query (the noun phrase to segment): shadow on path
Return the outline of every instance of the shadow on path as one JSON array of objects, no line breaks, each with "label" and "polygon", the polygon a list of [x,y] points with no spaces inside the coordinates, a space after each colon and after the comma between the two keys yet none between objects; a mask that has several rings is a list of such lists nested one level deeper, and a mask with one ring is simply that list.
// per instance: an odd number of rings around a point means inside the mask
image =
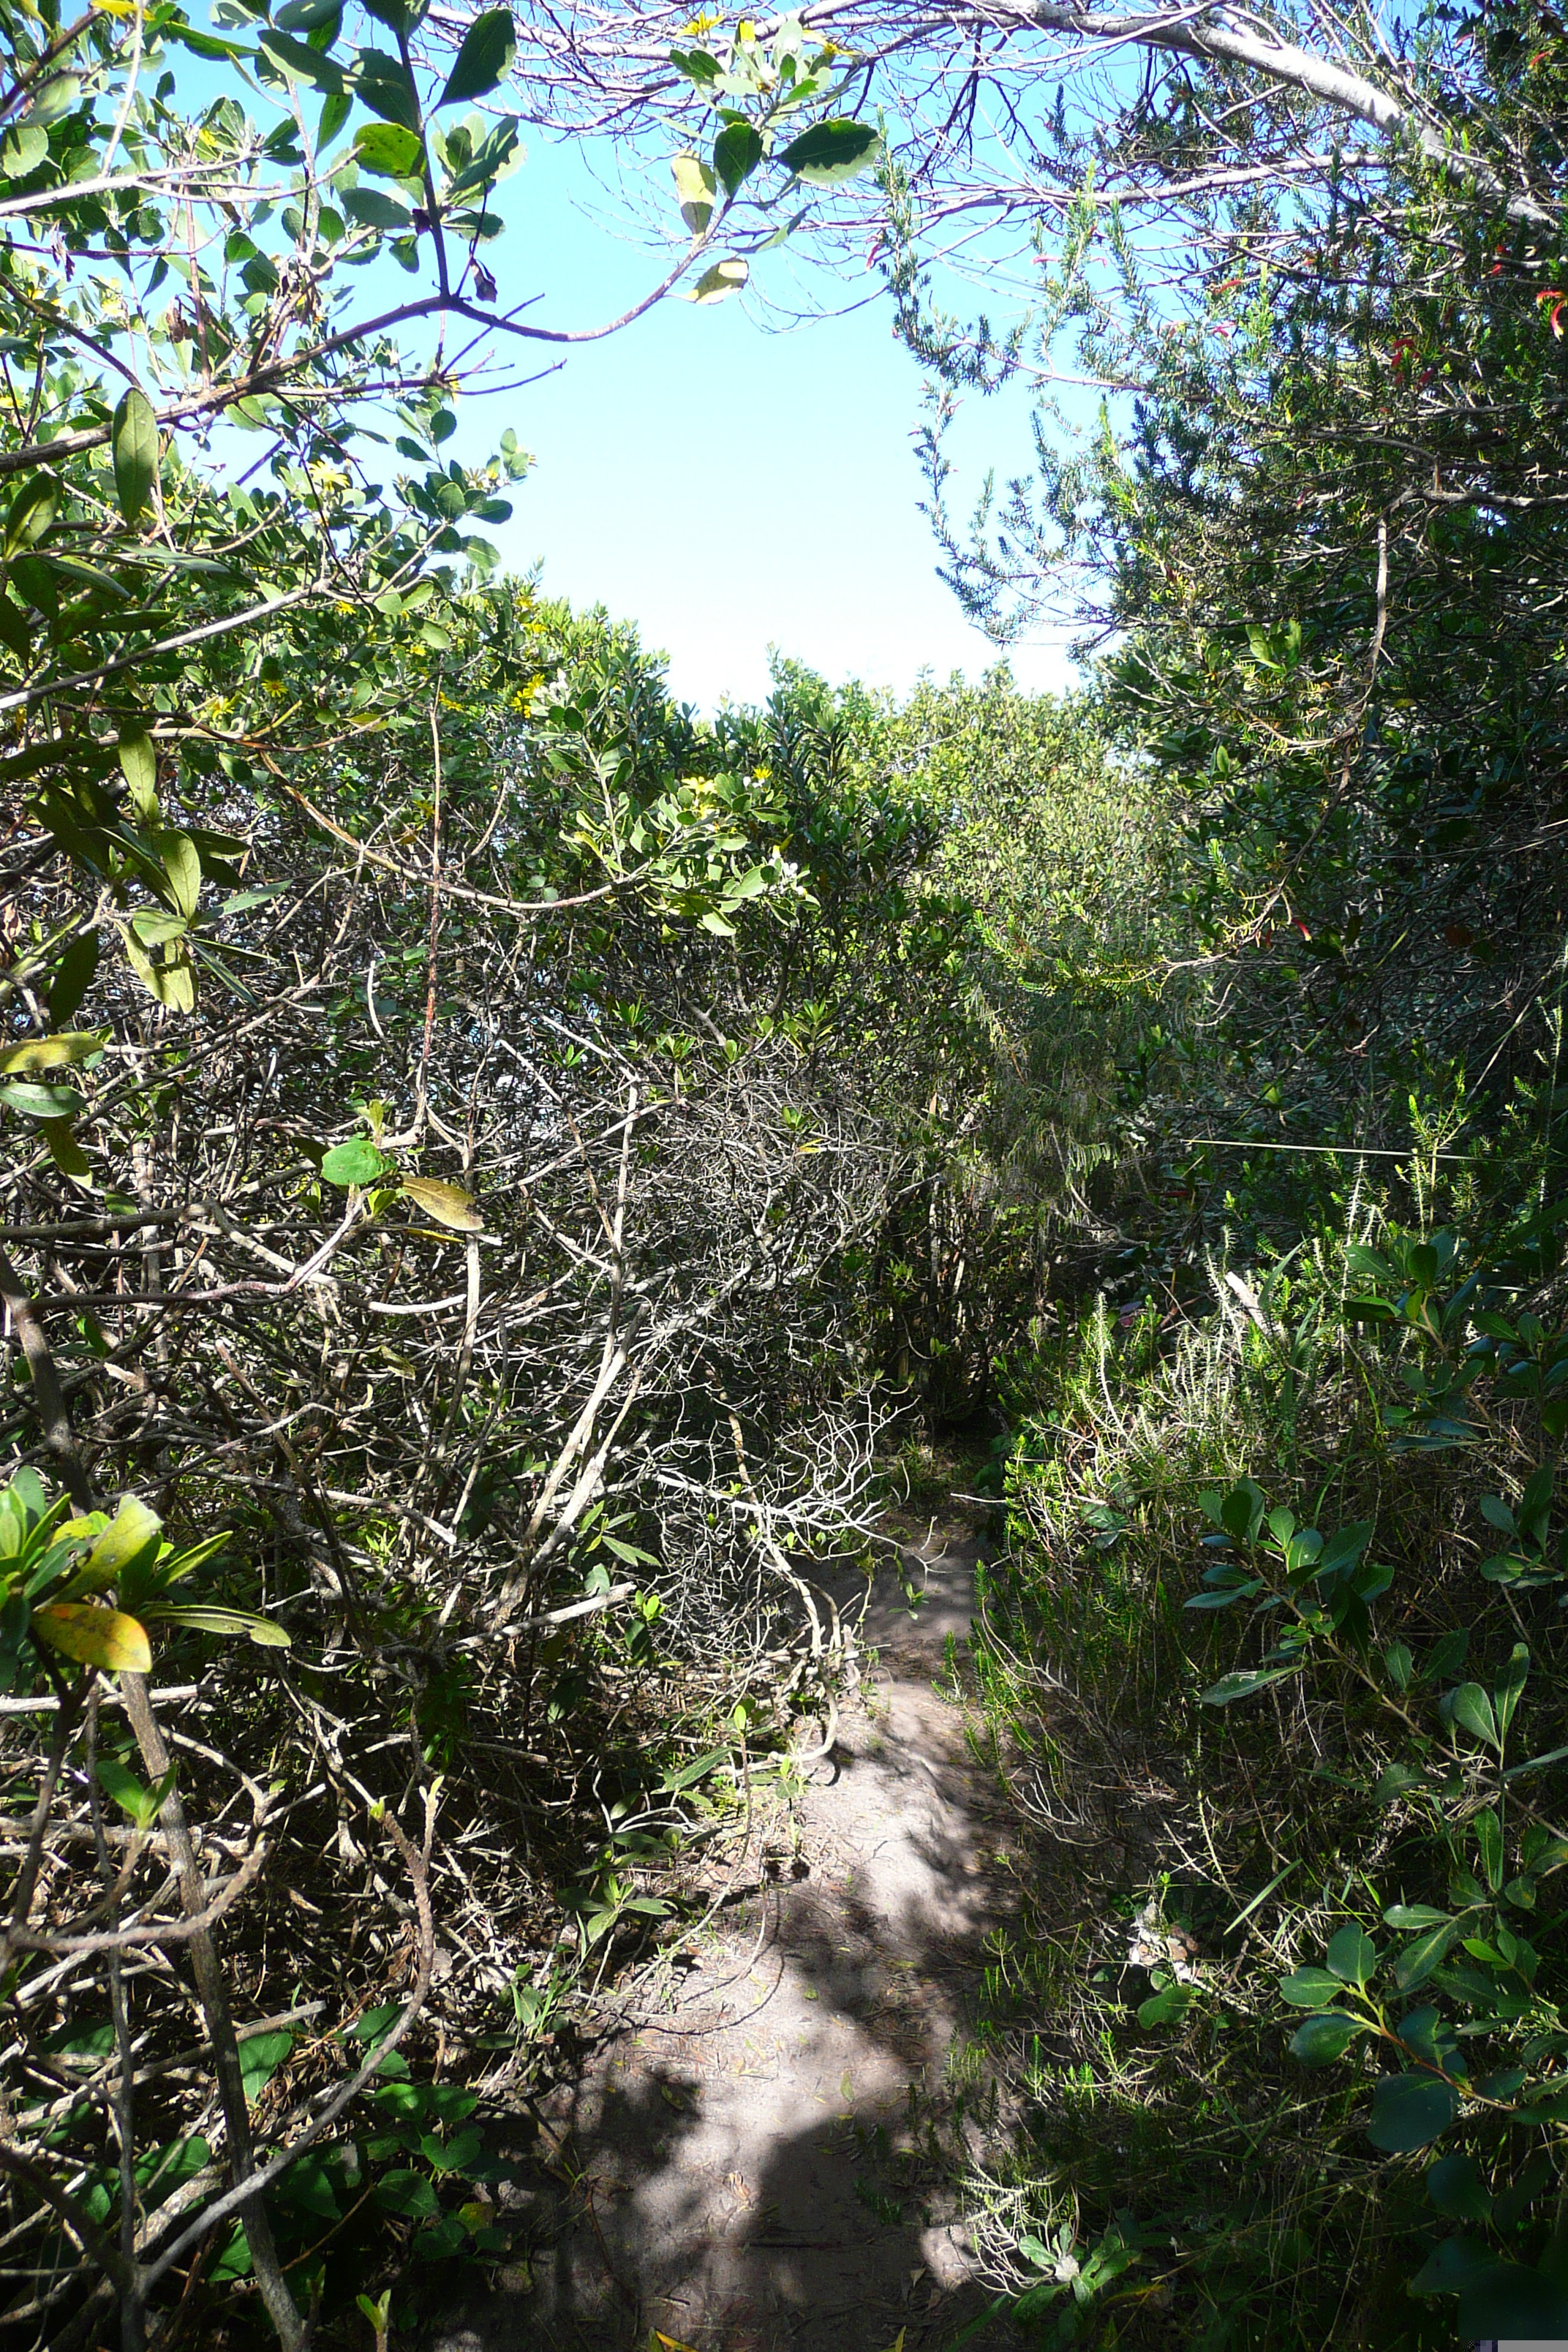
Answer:
[{"label": "shadow on path", "polygon": [[963,1745],[962,1711],[932,1689],[948,1635],[968,1632],[976,1542],[969,1530],[952,1530],[904,1558],[925,1598],[911,1612],[892,1576],[873,1594],[864,1633],[881,1659],[797,1810],[804,1877],[766,1890],[751,1912],[708,1943],[668,2010],[603,2043],[578,2082],[559,2087],[543,2112],[570,2163],[510,2194],[531,2254],[503,2276],[503,2291],[449,2315],[426,2340],[436,2352],[642,2352],[659,2334],[694,2352],[889,2352],[904,2328],[906,2352],[943,2344],[986,2300],[971,2280],[951,2214],[948,2167],[934,2158],[932,2127],[962,2128],[960,2039],[987,1930],[1007,1916],[1007,1880],[997,1853],[1007,1819]]}]

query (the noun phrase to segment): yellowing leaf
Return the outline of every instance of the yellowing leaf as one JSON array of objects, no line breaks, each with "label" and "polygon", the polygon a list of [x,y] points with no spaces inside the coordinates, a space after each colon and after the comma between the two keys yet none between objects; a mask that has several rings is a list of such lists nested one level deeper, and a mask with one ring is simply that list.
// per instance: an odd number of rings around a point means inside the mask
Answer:
[{"label": "yellowing leaf", "polygon": [[705,232],[712,216],[716,199],[716,183],[712,171],[696,155],[687,153],[676,157],[671,165],[682,220],[695,236]]},{"label": "yellowing leaf", "polygon": [[53,1603],[34,1610],[31,1620],[33,1634],[52,1648],[79,1662],[112,1671],[148,1673],[153,1660],[145,1632],[137,1619],[97,1603]]},{"label": "yellowing leaf", "polygon": [[28,1039],[0,1051],[0,1072],[7,1075],[34,1072],[79,1062],[105,1047],[106,1032],[65,1032],[37,1039]]},{"label": "yellowing leaf", "polygon": [[458,1232],[476,1233],[483,1231],[483,1220],[471,1197],[458,1186],[438,1180],[408,1175],[401,1180],[401,1193],[424,1213],[444,1225]]},{"label": "yellowing leaf", "polygon": [[63,1118],[40,1121],[40,1129],[53,1161],[64,1173],[75,1180],[90,1179],[91,1164],[77,1141],[70,1122]]},{"label": "yellowing leaf", "polygon": [[114,1582],[131,1565],[142,1558],[161,1538],[162,1525],[157,1516],[138,1497],[127,1494],[121,1502],[115,1517],[94,1544],[79,1573],[89,1588]]},{"label": "yellowing leaf", "polygon": [[749,275],[749,263],[738,257],[731,257],[716,263],[702,274],[690,288],[675,289],[679,298],[699,305],[712,304],[740,291],[746,284]]}]

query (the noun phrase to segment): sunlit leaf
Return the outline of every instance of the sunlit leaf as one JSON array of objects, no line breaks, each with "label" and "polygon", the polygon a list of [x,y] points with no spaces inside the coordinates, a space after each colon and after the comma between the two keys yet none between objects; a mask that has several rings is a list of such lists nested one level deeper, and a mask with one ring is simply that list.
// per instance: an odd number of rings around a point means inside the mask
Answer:
[{"label": "sunlit leaf", "polygon": [[470,1195],[455,1184],[420,1176],[405,1176],[400,1181],[400,1193],[435,1221],[458,1232],[478,1233],[483,1230],[483,1219]]},{"label": "sunlit leaf", "polygon": [[812,126],[784,149],[780,161],[809,185],[830,187],[853,179],[874,165],[879,156],[882,142],[874,128],[848,118],[831,118]]},{"label": "sunlit leaf", "polygon": [[438,104],[441,108],[484,96],[500,85],[510,69],[516,48],[515,26],[510,7],[499,7],[482,13],[468,27]]},{"label": "sunlit leaf", "polygon": [[328,1150],[321,1160],[321,1172],[325,1181],[340,1187],[366,1186],[382,1175],[390,1164],[376,1146],[366,1138],[354,1138]]},{"label": "sunlit leaf", "polygon": [[136,1619],[107,1607],[92,1603],[52,1603],[33,1611],[30,1623],[36,1638],[78,1662],[110,1671],[148,1673],[153,1661],[144,1629]]},{"label": "sunlit leaf", "polygon": [[115,409],[111,431],[111,448],[117,498],[126,523],[134,525],[152,499],[159,472],[159,428],[153,404],[138,386],[128,387]]}]

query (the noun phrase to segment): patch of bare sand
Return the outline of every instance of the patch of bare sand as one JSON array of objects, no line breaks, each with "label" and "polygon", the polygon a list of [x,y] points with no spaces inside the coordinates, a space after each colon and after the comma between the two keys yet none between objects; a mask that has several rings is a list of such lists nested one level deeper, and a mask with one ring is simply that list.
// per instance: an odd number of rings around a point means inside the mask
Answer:
[{"label": "patch of bare sand", "polygon": [[570,2160],[516,2195],[534,2246],[495,2296],[450,2317],[431,2340],[432,2352],[638,2352],[662,2336],[696,2352],[886,2352],[904,2328],[906,2352],[941,2343],[983,2304],[952,2221],[945,2166],[930,2158],[931,2126],[952,2110],[946,2063],[984,1958],[984,1935],[1007,1916],[1006,1818],[964,1745],[963,1708],[938,1693],[946,1641],[969,1631],[977,1544],[973,1529],[952,1527],[905,1552],[903,1580],[920,1594],[913,1607],[891,1572],[873,1590],[862,1636],[879,1654],[827,1758],[810,1768],[793,1869],[700,1949],[683,1984],[658,2012],[605,2038],[575,2082],[560,2085],[543,2109],[548,2128]]}]

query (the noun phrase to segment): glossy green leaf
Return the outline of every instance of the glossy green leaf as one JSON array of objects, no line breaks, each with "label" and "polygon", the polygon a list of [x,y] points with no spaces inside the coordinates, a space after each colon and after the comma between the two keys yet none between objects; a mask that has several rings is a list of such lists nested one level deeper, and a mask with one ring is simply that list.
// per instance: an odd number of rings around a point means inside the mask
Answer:
[{"label": "glossy green leaf", "polygon": [[357,225],[391,232],[405,231],[412,226],[412,214],[408,206],[381,190],[371,187],[359,187],[343,192],[342,201],[344,213]]},{"label": "glossy green leaf", "polygon": [[0,1082],[0,1107],[32,1120],[70,1119],[79,1116],[86,1109],[86,1098],[68,1087],[18,1080]]},{"label": "glossy green leaf", "polygon": [[133,526],[151,501],[159,478],[160,439],[156,415],[150,401],[138,386],[130,386],[122,395],[115,410],[111,427],[111,450],[117,498],[124,521]]},{"label": "glossy green leaf", "polygon": [[321,1172],[326,1182],[342,1187],[368,1185],[384,1173],[391,1163],[374,1143],[363,1138],[356,1138],[328,1150],[321,1161]]},{"label": "glossy green leaf", "polygon": [[115,1758],[104,1756],[98,1759],[94,1769],[100,1785],[138,1829],[146,1830],[155,1822],[174,1783],[177,1767],[172,1764],[154,1789],[149,1790]]},{"label": "glossy green leaf", "polygon": [[1295,2007],[1319,2009],[1338,1999],[1343,1989],[1343,1980],[1324,1969],[1308,1966],[1297,1970],[1283,1979],[1279,1988],[1282,1998]]},{"label": "glossy green leaf", "polygon": [[59,507],[60,486],[56,475],[45,468],[29,476],[10,503],[5,526],[4,548],[6,560],[37,544],[52,527]]},{"label": "glossy green leaf", "polygon": [[1495,1748],[1500,1746],[1491,1700],[1481,1685],[1471,1682],[1461,1685],[1452,1696],[1451,1709],[1453,1719],[1475,1737]]},{"label": "glossy green leaf", "polygon": [[162,835],[159,845],[170,892],[181,914],[187,919],[195,915],[199,902],[202,877],[201,861],[194,841],[188,834],[180,832]]},{"label": "glossy green leaf", "polygon": [[1226,1706],[1255,1695],[1263,1688],[1300,1672],[1300,1666],[1292,1665],[1249,1671],[1240,1671],[1226,1675],[1200,1694],[1202,1703],[1214,1706]]},{"label": "glossy green leaf", "polygon": [[385,2173],[374,2186],[374,2201],[387,2210],[407,2219],[417,2220],[428,2219],[438,2211],[438,2203],[433,2186],[426,2178],[408,2169]]},{"label": "glossy green leaf", "polygon": [[[1418,2295],[1457,2293],[1498,2268],[1498,2255],[1487,2242],[1460,2233],[1441,2242],[1410,2281],[1410,2292]],[[1469,2159],[1458,2158],[1447,2161],[1466,2162]]]},{"label": "glossy green leaf", "polygon": [[1372,2115],[1365,2132],[1373,2146],[1386,2154],[1405,2154],[1432,2143],[1448,2127],[1458,2112],[1459,2094],[1435,2074],[1415,2073],[1381,2077],[1374,2088]]},{"label": "glossy green leaf", "polygon": [[881,152],[881,139],[874,128],[847,118],[831,118],[812,126],[784,149],[781,159],[786,168],[812,186],[832,187],[851,180],[874,166]]},{"label": "glossy green leaf", "polygon": [[1290,2053],[1304,2064],[1324,2064],[1340,2058],[1357,2035],[1367,2029],[1357,2020],[1341,2011],[1324,2011],[1306,2018],[1289,2041]]},{"label": "glossy green leaf", "polygon": [[273,1621],[256,1612],[227,1609],[216,1605],[157,1603],[145,1607],[143,1612],[149,1623],[169,1623],[185,1629],[228,1636],[246,1636],[257,1646],[284,1648],[291,1646],[290,1635]]},{"label": "glossy green leaf", "polygon": [[498,7],[484,12],[469,26],[438,104],[443,108],[485,96],[499,86],[510,70],[516,49],[515,26],[510,7]]},{"label": "glossy green leaf", "polygon": [[131,804],[137,815],[146,820],[154,819],[158,811],[156,751],[153,738],[142,725],[132,724],[121,728],[117,743],[118,761],[128,788]]},{"label": "glossy green leaf", "polygon": [[1340,1928],[1330,1941],[1326,1956],[1327,1969],[1341,1981],[1364,1987],[1375,1973],[1378,1956],[1374,1946],[1359,1925],[1352,1923]]},{"label": "glossy green leaf", "polygon": [[742,184],[762,162],[764,151],[761,136],[750,121],[735,121],[727,124],[715,141],[712,159],[713,172],[728,197],[732,199]]},{"label": "glossy green leaf", "polygon": [[345,78],[342,67],[324,52],[316,49],[285,31],[267,27],[258,36],[258,49],[260,58],[289,80],[299,81],[332,97],[344,92]]},{"label": "glossy green leaf", "polygon": [[1501,1826],[1494,1810],[1489,1807],[1480,1811],[1473,1818],[1472,1828],[1486,1884],[1494,1895],[1501,1886],[1503,1875],[1503,1841]]},{"label": "glossy green leaf", "polygon": [[295,2035],[287,2030],[279,2030],[243,2039],[238,2045],[240,2070],[247,2101],[253,2103],[289,2056],[294,2045]]},{"label": "glossy green leaf", "polygon": [[1506,1737],[1528,1680],[1530,1665],[1530,1651],[1521,1642],[1513,1646],[1509,1661],[1493,1690],[1494,1709],[1500,1734]]}]

